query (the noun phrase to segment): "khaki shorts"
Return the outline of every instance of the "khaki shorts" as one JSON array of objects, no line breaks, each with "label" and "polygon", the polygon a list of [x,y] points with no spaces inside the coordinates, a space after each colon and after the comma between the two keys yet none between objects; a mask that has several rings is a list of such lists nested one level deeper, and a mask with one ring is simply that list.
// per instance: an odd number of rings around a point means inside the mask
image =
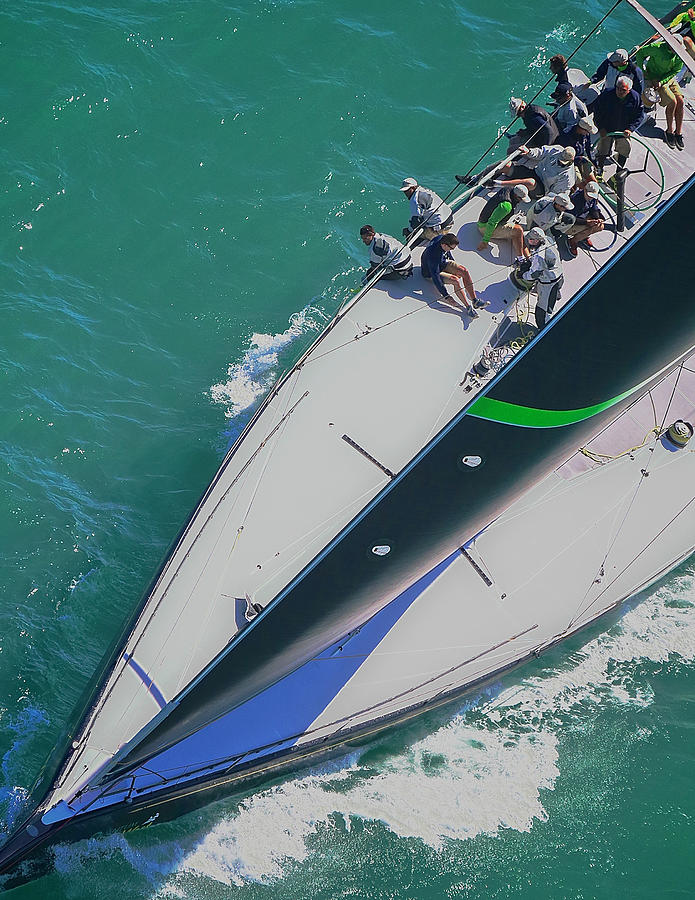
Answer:
[{"label": "khaki shorts", "polygon": [[461,275],[461,270],[466,268],[454,262],[449,261],[442,269],[441,271],[448,274],[453,275],[457,277]]},{"label": "khaki shorts", "polygon": [[596,148],[597,155],[600,157],[608,156],[611,150],[613,144],[618,154],[627,158],[630,154],[631,148],[630,139],[620,136],[613,138],[607,136],[605,137],[600,137],[597,143]]},{"label": "khaki shorts", "polygon": [[[511,239],[514,233],[514,224],[502,224],[497,226],[491,235],[491,238],[496,239]],[[478,223],[478,228],[482,236],[483,235],[487,226],[484,224]]]},{"label": "khaki shorts", "polygon": [[654,87],[659,97],[659,102],[662,107],[674,106],[678,98],[683,96],[678,85],[674,78],[664,85],[657,86],[655,85]]}]

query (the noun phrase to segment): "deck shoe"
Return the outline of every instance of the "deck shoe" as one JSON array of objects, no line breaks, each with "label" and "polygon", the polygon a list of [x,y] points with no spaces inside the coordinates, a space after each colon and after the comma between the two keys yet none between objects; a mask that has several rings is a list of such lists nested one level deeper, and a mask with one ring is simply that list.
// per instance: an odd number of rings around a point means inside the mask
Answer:
[{"label": "deck shoe", "polygon": [[476,298],[473,303],[473,306],[478,309],[487,307],[489,305],[489,301],[480,298]]},{"label": "deck shoe", "polygon": [[676,146],[676,142],[675,135],[671,132],[665,132],[665,140],[670,149],[674,149]]},{"label": "deck shoe", "polygon": [[589,236],[582,241],[583,244],[589,248],[593,248],[593,244]]},{"label": "deck shoe", "polygon": [[577,241],[573,238],[568,239],[568,245],[569,251],[572,257],[577,257],[578,253],[578,248]]},{"label": "deck shoe", "polygon": [[468,312],[471,318],[475,319],[479,317],[479,314],[475,308],[470,308],[469,307]]},{"label": "deck shoe", "polygon": [[684,140],[682,134],[675,134],[675,145],[678,150],[684,150]]}]

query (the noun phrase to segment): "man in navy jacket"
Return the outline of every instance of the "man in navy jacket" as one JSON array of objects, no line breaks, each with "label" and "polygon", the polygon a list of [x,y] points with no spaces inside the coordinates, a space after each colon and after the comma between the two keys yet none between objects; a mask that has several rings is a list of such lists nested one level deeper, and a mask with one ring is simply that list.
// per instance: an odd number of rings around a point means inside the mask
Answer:
[{"label": "man in navy jacket", "polygon": [[[631,149],[630,140],[631,133],[638,126],[643,113],[640,95],[632,87],[632,80],[625,76],[617,78],[614,90],[605,90],[596,99],[591,106],[595,123],[599,130],[599,139],[596,150],[599,172],[601,172],[614,143],[616,148],[619,169],[624,166]],[[619,137],[608,137],[613,132],[623,132]]]}]

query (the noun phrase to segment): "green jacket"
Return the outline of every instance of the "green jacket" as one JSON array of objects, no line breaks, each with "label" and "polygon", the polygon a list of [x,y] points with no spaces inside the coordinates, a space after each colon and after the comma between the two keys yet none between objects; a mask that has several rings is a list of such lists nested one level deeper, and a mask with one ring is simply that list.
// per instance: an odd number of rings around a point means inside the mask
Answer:
[{"label": "green jacket", "polygon": [[678,15],[673,20],[667,27],[670,31],[671,30],[685,22],[690,28],[691,34],[695,39],[695,18],[691,18],[688,14],[688,9],[686,11]]},{"label": "green jacket", "polygon": [[643,69],[646,80],[662,85],[671,80],[682,68],[683,64],[678,54],[674,53],[665,41],[660,41],[648,45],[639,50],[634,57],[635,63]]}]

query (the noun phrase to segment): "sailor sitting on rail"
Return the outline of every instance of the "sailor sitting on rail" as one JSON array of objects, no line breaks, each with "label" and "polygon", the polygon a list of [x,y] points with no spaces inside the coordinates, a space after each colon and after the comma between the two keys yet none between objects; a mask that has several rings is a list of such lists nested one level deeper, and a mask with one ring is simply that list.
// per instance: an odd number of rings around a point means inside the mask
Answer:
[{"label": "sailor sitting on rail", "polygon": [[667,27],[672,31],[676,30],[683,38],[684,44],[690,55],[695,57],[695,8],[691,7],[675,17]]},{"label": "sailor sitting on rail", "polygon": [[551,96],[557,104],[557,108],[553,115],[560,133],[558,143],[562,143],[561,136],[566,132],[571,130],[580,119],[588,115],[588,111],[584,102],[574,95],[572,86],[569,81],[559,83]]},{"label": "sailor sitting on rail", "polygon": [[380,267],[381,277],[388,280],[405,279],[412,275],[413,264],[410,252],[402,243],[395,238],[386,234],[376,233],[372,225],[364,225],[360,230],[360,235],[363,242],[370,250],[370,262],[368,270],[362,280],[364,284],[369,279],[376,269]]},{"label": "sailor sitting on rail", "polygon": [[576,153],[573,147],[547,146],[529,149],[526,145],[519,148],[521,155],[518,159],[519,164],[534,170],[541,180],[543,188],[545,194],[569,192],[575,185],[576,177],[574,162]]},{"label": "sailor sitting on rail", "polygon": [[561,289],[564,279],[560,257],[555,245],[540,228],[533,227],[526,236],[526,244],[530,255],[527,259],[519,261],[518,271],[524,281],[535,283],[537,292],[537,300],[535,310],[535,319],[537,327],[542,329],[552,314],[555,306],[561,295]]},{"label": "sailor sitting on rail", "polygon": [[499,190],[487,201],[480,214],[477,225],[482,237],[477,249],[481,251],[487,248],[491,239],[510,239],[514,256],[522,255],[524,241],[522,225],[513,217],[520,204],[530,200],[529,192],[524,184],[518,184],[513,187],[503,187]]},{"label": "sailor sitting on rail", "polygon": [[520,117],[524,124],[524,128],[509,137],[509,153],[523,145],[531,147],[540,147],[554,143],[558,136],[558,128],[548,111],[542,107],[535,104],[528,104],[520,98],[512,97],[509,105],[512,115]]},{"label": "sailor sitting on rail", "polygon": [[423,225],[423,237],[429,241],[437,235],[449,232],[453,225],[453,213],[450,207],[434,192],[423,187],[413,178],[405,178],[400,189],[410,201],[410,229],[404,229],[402,233],[406,236],[419,227]]},{"label": "sailor sitting on rail", "polygon": [[[479,317],[475,307],[484,307],[488,303],[477,298],[471,277],[466,267],[455,263],[452,251],[460,243],[454,234],[445,234],[433,238],[423,252],[421,259],[421,272],[424,278],[431,279],[439,292],[441,301],[454,309],[467,311],[472,318]],[[445,287],[445,283],[454,285],[454,293],[460,302],[456,303]]]},{"label": "sailor sitting on rail", "polygon": [[549,59],[549,69],[554,76],[558,85],[563,82],[569,82],[570,80],[568,70],[567,60],[563,54],[557,54]]},{"label": "sailor sitting on rail", "polygon": [[573,205],[568,192],[555,195],[546,195],[535,202],[527,212],[527,224],[530,229],[538,228],[545,233],[553,231],[554,232],[566,233],[575,223],[575,217],[568,212]]},{"label": "sailor sitting on rail", "polygon": [[602,90],[614,90],[617,77],[624,76],[630,78],[636,91],[640,94],[644,91],[642,70],[633,62],[629,60],[629,55],[626,49],[618,48],[607,56],[586,85],[587,86],[604,81]]}]

